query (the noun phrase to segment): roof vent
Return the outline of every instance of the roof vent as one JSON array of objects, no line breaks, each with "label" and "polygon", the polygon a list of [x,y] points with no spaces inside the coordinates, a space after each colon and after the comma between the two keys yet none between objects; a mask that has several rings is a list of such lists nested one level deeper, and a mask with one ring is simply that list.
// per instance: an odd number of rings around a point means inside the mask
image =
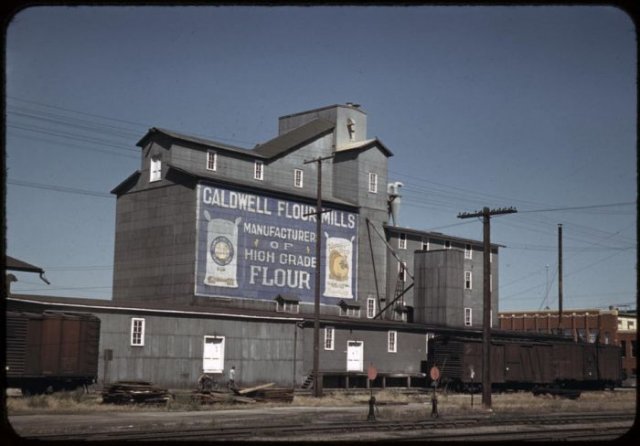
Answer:
[{"label": "roof vent", "polygon": [[353,108],[359,108],[360,106],[360,104],[356,104],[351,102],[347,102],[346,105]]}]

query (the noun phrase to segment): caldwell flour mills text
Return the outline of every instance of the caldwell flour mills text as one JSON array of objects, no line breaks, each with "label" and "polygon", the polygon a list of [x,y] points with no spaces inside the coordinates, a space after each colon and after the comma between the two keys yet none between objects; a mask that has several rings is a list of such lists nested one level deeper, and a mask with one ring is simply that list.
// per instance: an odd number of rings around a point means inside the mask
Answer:
[{"label": "caldwell flour mills text", "polygon": [[[316,222],[315,207],[308,204],[201,184],[198,188],[198,207],[196,282],[196,294],[203,295],[272,300],[279,294],[294,296],[303,301],[313,302],[316,261],[315,252],[316,235],[315,230]],[[324,303],[332,303],[336,299],[349,299],[354,297],[356,260],[354,245],[357,239],[357,214],[339,210],[322,213],[322,227],[324,239],[322,282]]]}]

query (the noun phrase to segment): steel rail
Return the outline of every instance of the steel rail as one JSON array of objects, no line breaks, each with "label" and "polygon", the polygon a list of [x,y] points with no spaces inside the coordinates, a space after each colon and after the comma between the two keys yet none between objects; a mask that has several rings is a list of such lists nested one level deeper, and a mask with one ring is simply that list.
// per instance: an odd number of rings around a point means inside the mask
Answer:
[{"label": "steel rail", "polygon": [[[616,412],[601,414],[576,414],[560,417],[556,414],[546,415],[492,415],[453,417],[448,419],[433,419],[413,421],[380,421],[376,422],[362,421],[317,424],[301,423],[294,424],[215,427],[206,427],[176,430],[176,428],[162,429],[147,426],[134,430],[128,430],[47,434],[33,434],[24,437],[51,440],[114,440],[118,439],[135,440],[175,440],[194,439],[229,440],[260,436],[268,437],[346,432],[404,431],[430,431],[446,429],[458,429],[472,427],[522,425],[526,426],[586,424],[633,420],[636,412]],[[450,436],[464,435],[448,432]],[[417,438],[423,438],[424,434],[417,434]]]}]

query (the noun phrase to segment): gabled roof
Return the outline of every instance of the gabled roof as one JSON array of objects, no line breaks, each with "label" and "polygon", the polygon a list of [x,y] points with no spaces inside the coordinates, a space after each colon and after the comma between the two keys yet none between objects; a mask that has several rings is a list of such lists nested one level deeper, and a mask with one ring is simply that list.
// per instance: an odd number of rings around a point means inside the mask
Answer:
[{"label": "gabled roof", "polygon": [[[243,148],[222,143],[212,140],[179,133],[174,131],[155,127],[152,127],[136,145],[142,147],[146,144],[149,138],[157,134],[163,134],[174,139],[185,141],[209,147],[242,154],[256,156],[253,150]],[[259,153],[257,156],[262,157]]]},{"label": "gabled roof", "polygon": [[379,147],[384,154],[388,157],[393,156],[393,153],[377,138],[376,138],[355,142],[341,146],[336,149],[336,152],[341,152],[353,150],[363,150],[375,146]]},{"label": "gabled roof", "polygon": [[332,131],[335,125],[329,121],[319,118],[311,121],[286,133],[280,135],[262,144],[256,146],[253,151],[257,154],[269,159],[279,156],[289,151],[300,147]]},{"label": "gabled roof", "polygon": [[206,139],[183,134],[170,130],[153,127],[147,133],[136,145],[143,147],[153,135],[162,134],[170,137],[176,140],[180,140],[219,150],[240,154],[260,159],[269,160],[290,151],[300,147],[328,133],[334,129],[334,124],[326,120],[317,118],[284,134],[278,136],[262,144],[257,145],[254,149],[246,149]]}]

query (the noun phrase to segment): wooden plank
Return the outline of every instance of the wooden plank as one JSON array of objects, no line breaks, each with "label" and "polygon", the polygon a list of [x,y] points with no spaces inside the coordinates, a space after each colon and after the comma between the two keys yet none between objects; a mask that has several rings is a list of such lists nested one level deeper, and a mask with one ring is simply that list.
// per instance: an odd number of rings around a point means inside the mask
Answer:
[{"label": "wooden plank", "polygon": [[269,383],[253,387],[240,390],[234,390],[237,394],[242,395],[258,390],[259,390],[271,387],[275,385],[276,384],[272,382],[270,383]]}]

